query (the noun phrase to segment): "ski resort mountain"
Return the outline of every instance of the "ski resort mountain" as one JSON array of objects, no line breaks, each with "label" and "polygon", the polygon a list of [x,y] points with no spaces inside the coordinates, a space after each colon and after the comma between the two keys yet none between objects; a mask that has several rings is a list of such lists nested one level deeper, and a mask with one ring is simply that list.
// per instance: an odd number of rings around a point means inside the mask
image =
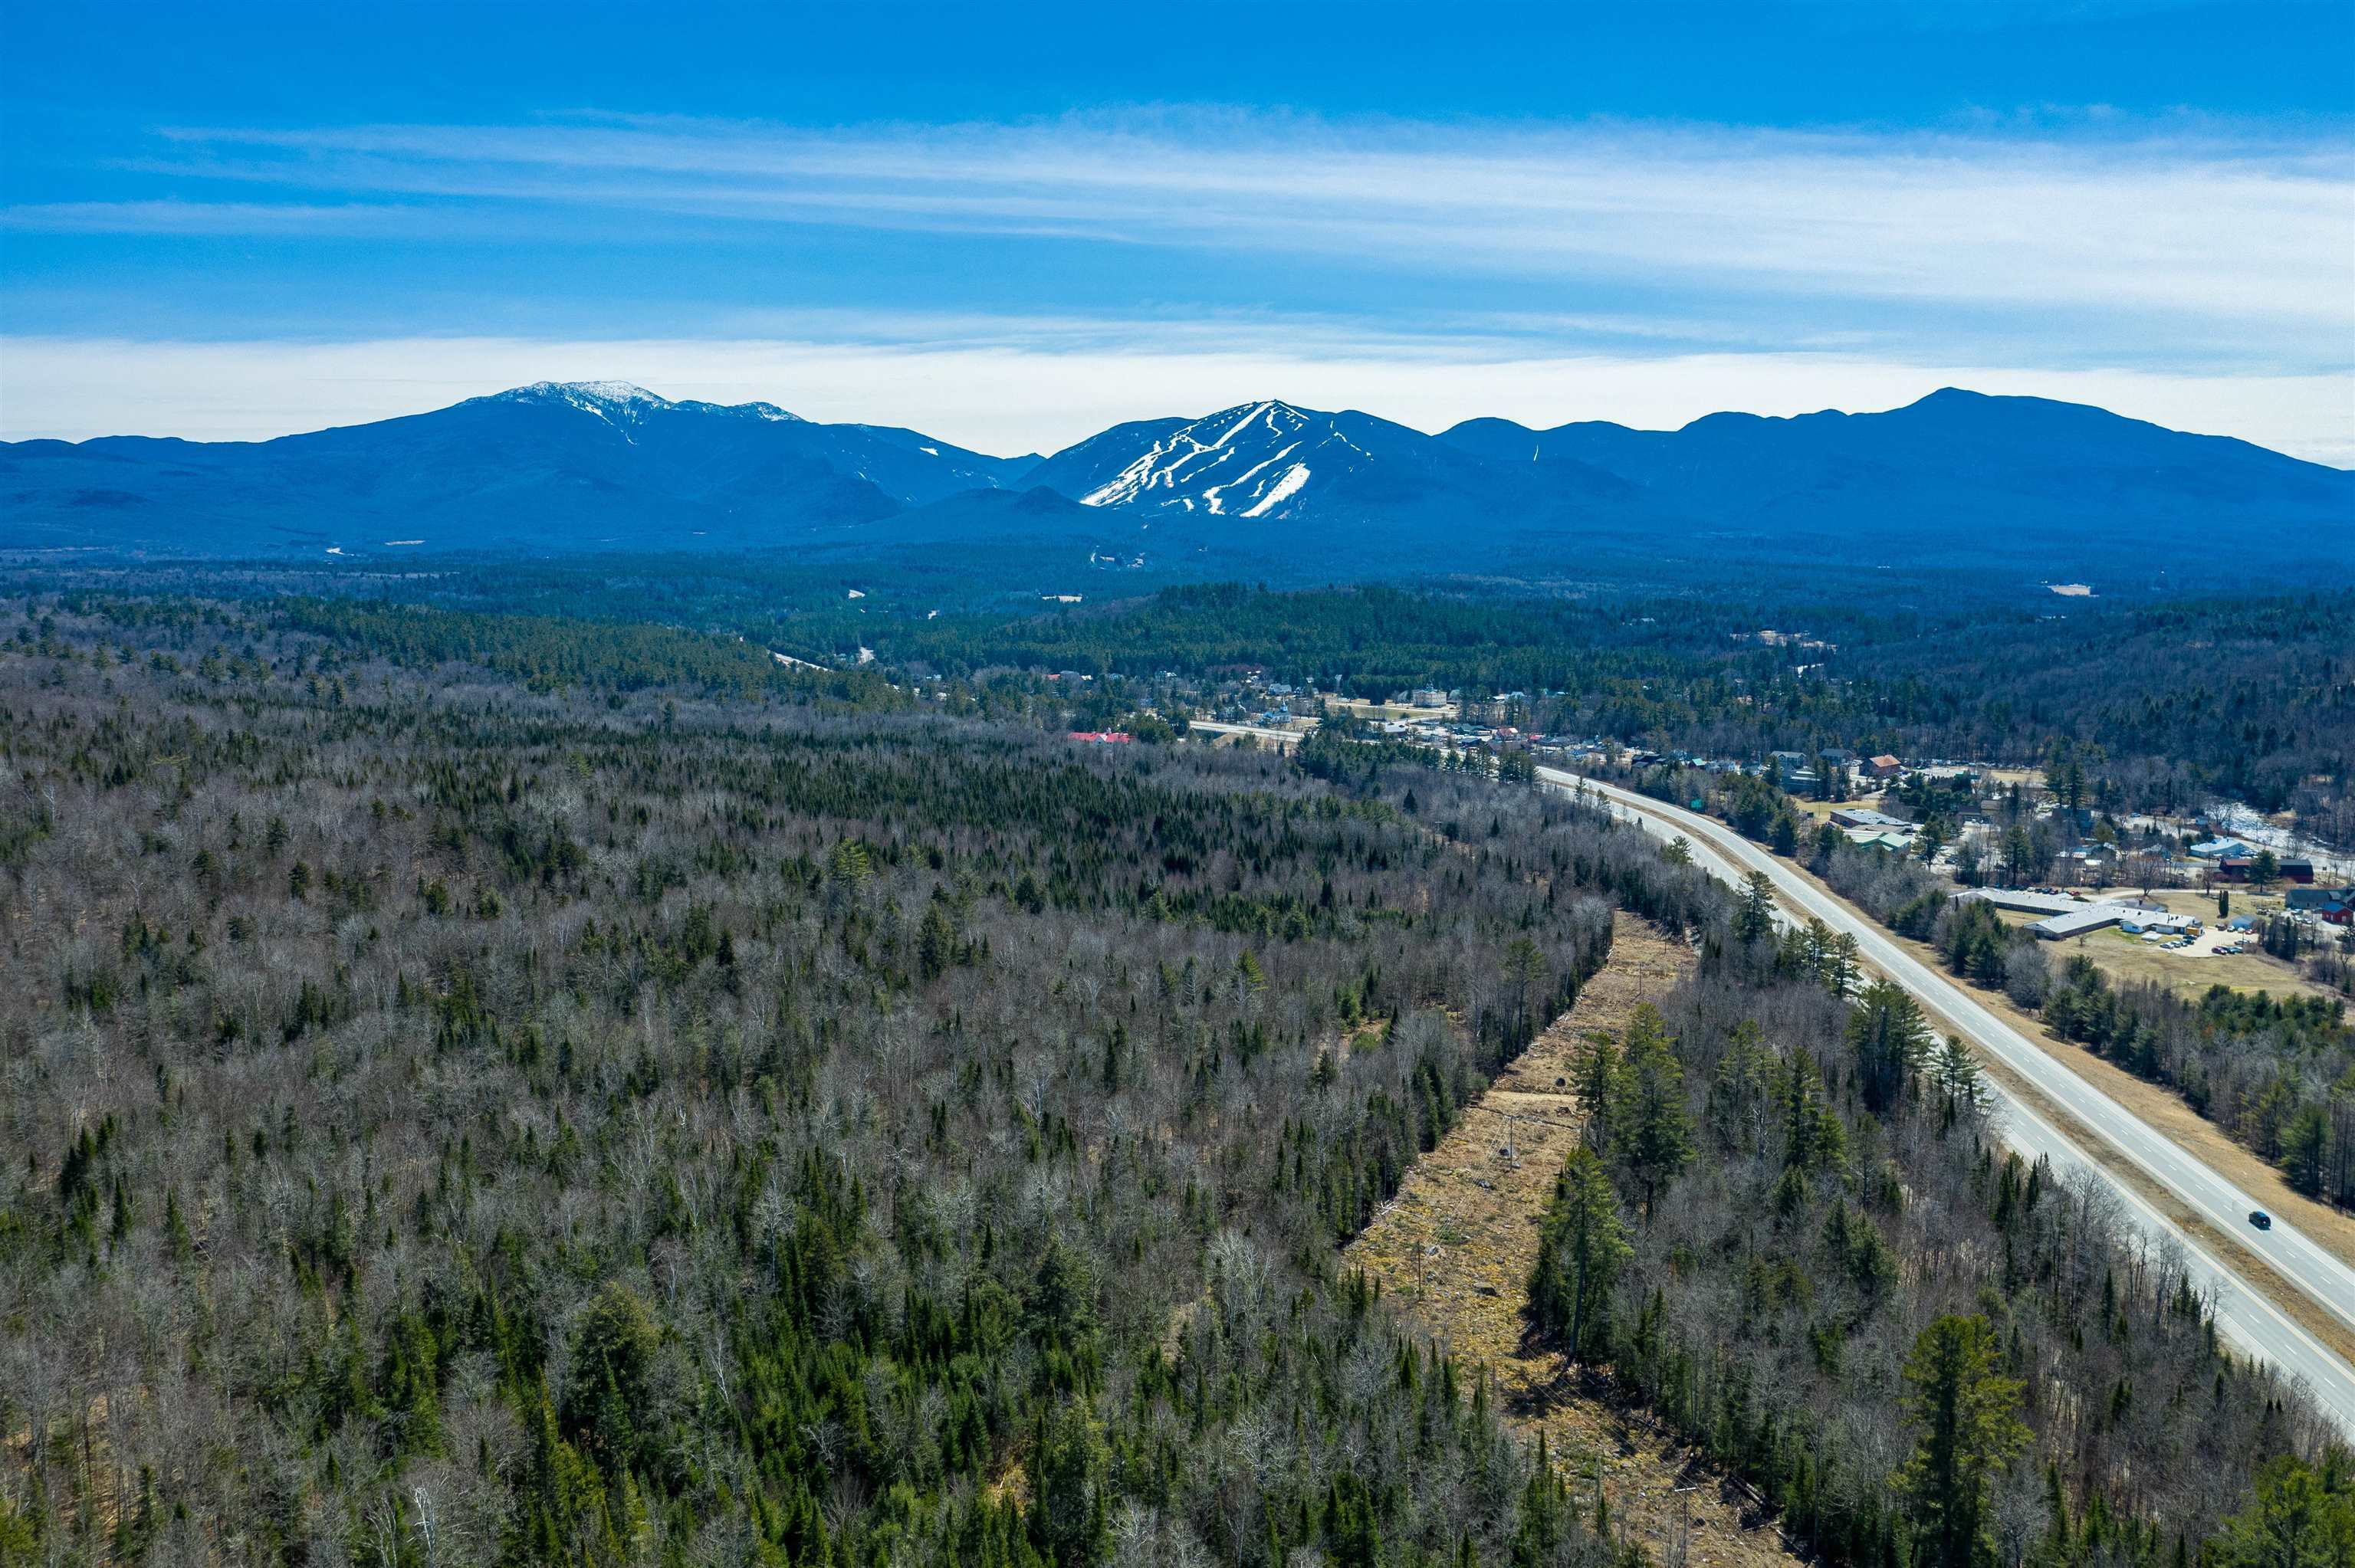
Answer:
[{"label": "ski resort mountain", "polygon": [[1308,414],[1285,403],[1269,400],[1230,408],[1190,422],[1157,421],[1119,426],[1050,459],[1029,477],[1092,506],[1123,506],[1134,503],[1245,518],[1290,515],[1309,504],[1302,493],[1320,471],[1327,489],[1376,460],[1370,451],[1348,439],[1334,417]]},{"label": "ski resort mountain", "polygon": [[1491,533],[1533,515],[1557,515],[1567,503],[1617,502],[1634,494],[1631,486],[1584,466],[1568,462],[1549,472],[1543,486],[1532,486],[1521,471],[1466,453],[1410,428],[1359,412],[1323,413],[1273,400],[1240,405],[1192,421],[1157,420],[1118,426],[1046,460],[1024,477],[1027,483],[1051,487],[1088,506],[1207,521],[1378,524],[1396,517],[1433,526],[1478,523]]},{"label": "ski resort mountain", "polygon": [[1891,412],[1773,418],[1717,413],[1669,432],[1590,421],[1539,430],[1500,418],[1469,420],[1434,437],[1359,411],[1321,412],[1267,398],[1203,416],[1122,423],[1048,457],[994,458],[902,428],[808,421],[773,403],[674,401],[626,382],[538,383],[414,416],[247,444],[125,437],[0,445],[0,546],[195,556],[377,555],[389,550],[561,553],[615,550],[989,548],[993,564],[1114,559],[1192,573],[1361,580],[1455,571],[1556,577],[1602,557],[1973,567],[2043,578],[2169,587],[2198,577],[2246,583],[2355,573],[2355,476],[2229,439],[2186,434],[2084,406],[1947,389]]},{"label": "ski resort mountain", "polygon": [[[1185,424],[1159,420],[1118,427],[1054,457],[1032,476],[1091,506],[1119,505],[1139,501],[1215,515],[1263,516],[1296,496],[1313,475],[1312,460],[1329,472],[1352,469],[1369,459],[1326,419],[1321,420],[1283,403],[1271,400],[1231,408]],[[1150,440],[1142,451],[1129,455],[1139,440]]]}]

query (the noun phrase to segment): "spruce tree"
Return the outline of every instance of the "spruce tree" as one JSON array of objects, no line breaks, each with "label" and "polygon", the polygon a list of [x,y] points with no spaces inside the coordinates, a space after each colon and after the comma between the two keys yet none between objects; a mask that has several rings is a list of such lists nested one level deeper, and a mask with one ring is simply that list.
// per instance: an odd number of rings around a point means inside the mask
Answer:
[{"label": "spruce tree", "polygon": [[1733,931],[1738,939],[1746,943],[1763,938],[1772,934],[1776,906],[1771,881],[1764,872],[1753,872],[1741,895],[1733,923]]},{"label": "spruce tree", "polygon": [[1573,1148],[1564,1162],[1546,1219],[1529,1288],[1531,1313],[1540,1327],[1561,1333],[1571,1356],[1585,1360],[1600,1340],[1609,1291],[1619,1269],[1631,1253],[1616,1195],[1599,1157],[1587,1148]]},{"label": "spruce tree", "polygon": [[1987,1484],[2030,1440],[2030,1432],[2017,1414],[2023,1384],[2001,1372],[1996,1331],[1983,1316],[1940,1318],[1921,1332],[1904,1365],[1906,1412],[1921,1428],[1914,1453],[1897,1476],[1918,1531],[1920,1562],[1936,1568],[1975,1568],[1983,1549]]},{"label": "spruce tree", "polygon": [[1618,1103],[1612,1118],[1616,1151],[1643,1192],[1644,1211],[1648,1217],[1659,1191],[1693,1157],[1692,1128],[1685,1097],[1683,1070],[1660,1015],[1650,1003],[1637,1007],[1628,1026],[1623,1066],[1618,1080]]}]

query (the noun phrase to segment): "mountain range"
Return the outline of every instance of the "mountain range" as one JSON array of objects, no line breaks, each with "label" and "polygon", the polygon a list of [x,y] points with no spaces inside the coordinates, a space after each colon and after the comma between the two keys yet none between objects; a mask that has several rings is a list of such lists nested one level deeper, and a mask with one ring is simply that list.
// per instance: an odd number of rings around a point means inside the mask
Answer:
[{"label": "mountain range", "polygon": [[552,554],[775,547],[880,552],[988,546],[999,560],[1065,566],[1079,557],[1189,571],[1358,579],[1451,571],[1559,575],[1598,555],[1966,567],[2143,582],[2158,572],[2243,581],[2355,572],[2355,476],[2234,440],[2179,432],[2085,406],[1946,389],[1890,412],[1770,418],[1725,412],[1667,431],[1587,421],[1544,429],[1484,418],[1431,435],[1360,412],[1314,412],[1270,398],[1208,415],[1119,424],[1049,457],[993,458],[901,428],[806,421],[773,405],[672,401],[623,382],[539,383],[410,417],[250,443],[126,437],[0,443],[0,546],[203,556],[372,556],[404,550]]}]

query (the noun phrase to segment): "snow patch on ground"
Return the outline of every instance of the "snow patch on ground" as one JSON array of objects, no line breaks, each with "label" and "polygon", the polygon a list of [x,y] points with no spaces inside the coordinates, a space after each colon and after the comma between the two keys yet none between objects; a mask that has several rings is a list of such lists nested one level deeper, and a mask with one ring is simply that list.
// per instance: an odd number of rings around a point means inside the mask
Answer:
[{"label": "snow patch on ground", "polygon": [[632,383],[619,380],[593,380],[590,381],[558,384],[562,389],[601,401],[625,404],[645,404],[668,407],[668,400]]},{"label": "snow patch on ground", "polygon": [[1241,514],[1247,518],[1260,517],[1298,492],[1310,478],[1310,471],[1305,464],[1295,463],[1260,501]]},{"label": "snow patch on ground", "polygon": [[[1272,399],[1205,417],[1154,443],[1110,481],[1081,498],[1081,504],[1093,506],[1121,505],[1156,489],[1178,491],[1182,483],[1195,484],[1241,451],[1247,459],[1250,454],[1237,439],[1263,425],[1267,441],[1281,441],[1303,429],[1309,421],[1297,410]],[[1242,480],[1223,480],[1202,498],[1208,511],[1226,515],[1220,491],[1231,490],[1284,454],[1255,463]],[[1187,497],[1172,497],[1192,510]],[[1186,471],[1199,463],[1190,477]]]}]

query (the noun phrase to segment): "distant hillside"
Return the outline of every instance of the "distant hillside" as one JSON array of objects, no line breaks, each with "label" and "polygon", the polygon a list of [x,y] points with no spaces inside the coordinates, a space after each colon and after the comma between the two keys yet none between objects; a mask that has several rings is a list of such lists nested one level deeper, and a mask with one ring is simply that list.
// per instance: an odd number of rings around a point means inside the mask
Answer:
[{"label": "distant hillside", "polygon": [[1060,567],[1103,554],[1149,567],[1328,581],[1465,572],[1537,577],[1567,574],[1597,558],[1959,568],[2093,582],[2103,591],[2355,575],[2355,476],[2229,439],[2180,433],[2085,406],[1948,389],[1884,414],[1712,415],[1671,432],[1588,422],[1539,431],[1504,419],[1472,419],[1434,437],[1364,413],[1312,411],[1270,398],[1207,416],[1120,424],[1046,458],[993,459],[905,429],[806,422],[772,405],[674,402],[624,383],[537,384],[423,415],[250,444],[121,438],[0,445],[5,544],[188,555],[367,555],[408,548],[562,554],[602,550],[989,546],[992,565],[1028,560]]},{"label": "distant hillside", "polygon": [[1953,562],[2051,561],[2115,577],[2165,568],[2194,573],[2236,558],[2243,563],[2355,562],[2355,476],[2227,438],[2185,434],[2085,406],[2027,397],[1997,397],[1949,388],[1888,413],[1852,415],[1831,411],[1783,419],[1725,412],[1671,431],[1646,431],[1594,421],[1538,431],[1501,419],[1469,420],[1438,439],[1493,461],[1610,471],[1640,488],[1648,510],[1689,520],[1722,539],[1884,549],[1897,559]]},{"label": "distant hillside", "polygon": [[421,415],[253,443],[205,443],[128,437],[0,445],[0,490],[13,545],[108,545],[197,554],[270,553],[289,548],[368,553],[404,540],[432,550],[741,547],[772,544],[803,530],[872,521],[1010,479],[1036,461],[993,459],[904,429],[807,422],[773,405],[673,402],[625,383],[537,384]]}]

